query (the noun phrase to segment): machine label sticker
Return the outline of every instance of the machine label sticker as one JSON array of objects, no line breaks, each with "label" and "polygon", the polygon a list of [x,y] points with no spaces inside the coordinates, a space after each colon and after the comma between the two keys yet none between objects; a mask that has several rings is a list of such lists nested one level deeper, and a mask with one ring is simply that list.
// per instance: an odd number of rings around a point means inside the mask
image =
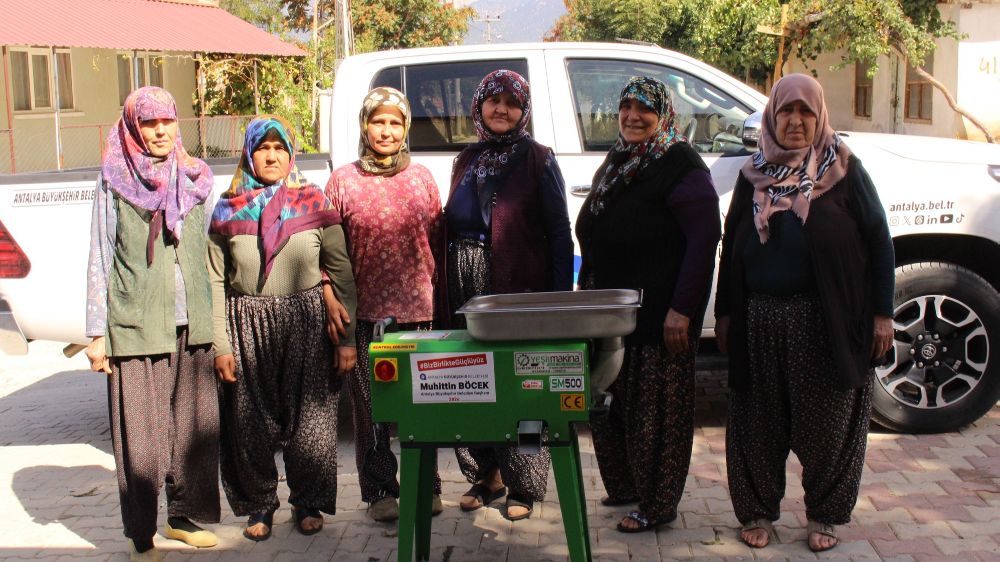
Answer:
[{"label": "machine label sticker", "polygon": [[549,378],[550,386],[550,391],[555,392],[583,392],[584,388],[584,376],[553,376]]},{"label": "machine label sticker", "polygon": [[544,384],[542,380],[536,379],[528,379],[521,382],[522,389],[529,390],[541,390],[544,388]]},{"label": "machine label sticker", "polygon": [[407,344],[389,343],[372,343],[370,346],[370,351],[414,351],[417,349],[417,345],[411,343]]},{"label": "machine label sticker", "polygon": [[583,352],[577,351],[561,351],[557,352],[514,352],[515,375],[584,375],[584,361]]},{"label": "machine label sticker", "polygon": [[412,378],[412,393],[413,403],[487,402],[496,402],[494,357],[492,352],[416,353],[410,355]]},{"label": "machine label sticker", "polygon": [[585,409],[585,399],[584,394],[560,394],[560,410],[565,411],[581,411]]},{"label": "machine label sticker", "polygon": [[450,336],[452,332],[442,331],[429,331],[427,332],[414,332],[402,334],[397,338],[400,340],[443,340]]}]

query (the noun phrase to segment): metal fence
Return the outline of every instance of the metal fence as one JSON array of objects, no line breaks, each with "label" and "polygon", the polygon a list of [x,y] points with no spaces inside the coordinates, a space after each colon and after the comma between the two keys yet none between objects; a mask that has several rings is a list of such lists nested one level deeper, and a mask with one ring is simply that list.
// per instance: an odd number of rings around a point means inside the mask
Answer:
[{"label": "metal fence", "polygon": [[[12,130],[0,128],[0,173],[7,174],[48,171],[99,166],[108,134],[116,124],[110,123],[75,125],[64,125],[59,128],[58,145],[62,148],[58,151],[54,121],[34,120]],[[178,119],[180,135],[185,149],[193,156],[204,158],[235,157],[239,155],[246,126],[255,116],[207,116]]]}]

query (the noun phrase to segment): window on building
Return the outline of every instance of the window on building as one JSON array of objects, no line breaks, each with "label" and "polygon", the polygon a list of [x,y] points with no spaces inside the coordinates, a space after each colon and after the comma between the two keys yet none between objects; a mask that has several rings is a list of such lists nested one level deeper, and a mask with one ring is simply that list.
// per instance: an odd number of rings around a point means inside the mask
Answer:
[{"label": "window on building", "polygon": [[[908,120],[929,122],[932,118],[932,102],[933,86],[924,78],[917,73],[914,67],[908,66],[906,76],[904,118]],[[921,67],[931,75],[933,72],[933,59],[929,57]]]},{"label": "window on building", "polygon": [[138,53],[134,59],[132,54],[118,54],[117,58],[119,105],[123,105],[129,93],[134,89],[133,72],[138,71],[136,77],[137,87],[152,86],[164,87],[164,58],[161,54],[149,53]]},{"label": "window on building", "polygon": [[[513,70],[528,79],[526,59],[497,59],[483,61],[455,62],[386,68],[378,73],[372,83],[372,87],[389,86],[402,90],[411,102],[412,120],[409,136],[409,146],[414,152],[441,151],[456,151],[477,140],[476,130],[469,114],[475,89],[484,76],[493,71],[502,68]],[[529,133],[532,126],[530,120],[528,126]]]},{"label": "window on building", "polygon": [[870,65],[857,62],[855,68],[854,115],[860,117],[871,118],[872,114],[873,90],[873,79],[869,77]]},{"label": "window on building", "polygon": [[[73,109],[72,59],[69,50],[56,50],[54,66],[51,49],[32,48],[30,49],[11,49],[9,55],[14,111],[50,110],[55,106],[54,90],[58,85],[59,95],[58,104],[60,109]],[[57,69],[56,83],[52,78],[53,68]]]}]

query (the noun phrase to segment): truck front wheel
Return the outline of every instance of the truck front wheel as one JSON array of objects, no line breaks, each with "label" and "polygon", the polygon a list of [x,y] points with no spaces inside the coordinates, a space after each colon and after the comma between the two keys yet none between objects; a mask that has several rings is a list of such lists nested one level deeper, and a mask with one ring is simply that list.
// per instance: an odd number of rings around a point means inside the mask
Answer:
[{"label": "truck front wheel", "polygon": [[955,430],[976,420],[992,408],[1000,397],[1000,294],[982,278],[965,268],[946,263],[927,262],[905,265],[896,269],[896,281],[894,319],[895,340],[885,365],[875,368],[872,418],[885,427],[907,433],[935,433]]}]

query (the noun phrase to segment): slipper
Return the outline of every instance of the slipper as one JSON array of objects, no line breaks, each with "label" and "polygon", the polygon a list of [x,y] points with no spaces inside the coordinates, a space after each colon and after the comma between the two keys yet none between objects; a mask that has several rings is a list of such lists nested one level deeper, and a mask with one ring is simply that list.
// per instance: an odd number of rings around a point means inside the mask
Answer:
[{"label": "slipper", "polygon": [[479,505],[471,506],[460,505],[461,509],[467,512],[476,510],[486,506],[495,501],[505,496],[507,492],[506,487],[502,487],[493,492],[486,484],[476,483],[463,495],[473,497],[479,501]]},{"label": "slipper", "polygon": [[605,496],[600,499],[601,505],[609,507],[614,507],[636,503],[638,502],[639,498],[635,497],[627,497],[617,498],[609,496]]},{"label": "slipper", "polygon": [[[243,531],[243,535],[248,539],[256,542],[260,542],[269,539],[271,535],[273,523],[273,519],[274,511],[255,514],[250,515],[247,522],[247,526]],[[267,532],[262,535],[255,535],[248,533],[248,529],[257,524],[264,524],[267,528]]]},{"label": "slipper", "polygon": [[[293,517],[295,520],[297,530],[302,534],[307,536],[316,534],[323,529],[323,517],[321,513],[318,509],[308,508],[293,507],[292,511]],[[321,522],[320,526],[312,529],[306,529],[302,527],[302,523],[307,518],[319,518]]]},{"label": "slipper", "polygon": [[216,546],[218,542],[217,536],[212,532],[202,528],[186,518],[180,517],[168,517],[164,532],[165,537],[171,539],[181,541],[191,546],[199,548],[208,548]]},{"label": "slipper", "polygon": [[[751,521],[743,525],[741,529],[740,539],[745,544],[753,548],[763,548],[769,545],[772,540],[776,538],[776,534],[772,523],[769,519],[760,518]],[[743,537],[742,533],[748,531],[758,530],[757,529],[765,530],[767,534],[767,542],[760,546],[749,543]]]},{"label": "slipper", "polygon": [[[529,518],[533,512],[533,500],[529,499],[524,499],[514,494],[512,494],[507,497],[506,504],[507,511],[506,518],[511,521],[517,521]],[[509,509],[512,507],[521,507],[527,509],[526,513],[514,516],[509,515]]]},{"label": "slipper", "polygon": [[653,520],[651,520],[638,511],[631,511],[622,519],[630,519],[638,524],[638,527],[633,528],[624,526],[620,521],[617,525],[617,531],[624,533],[636,533],[654,530],[659,526],[673,521],[676,517],[663,517]]},{"label": "slipper", "polygon": [[432,498],[432,516],[436,516],[441,514],[444,509],[440,494],[434,494]]},{"label": "slipper", "polygon": [[[839,539],[834,525],[812,521],[808,521],[807,528],[807,543],[811,551],[816,552],[821,552],[829,550],[833,548],[839,544]],[[834,539],[833,544],[828,547],[822,548],[813,548],[812,544],[809,538],[813,533],[816,533],[830,537]]]}]

